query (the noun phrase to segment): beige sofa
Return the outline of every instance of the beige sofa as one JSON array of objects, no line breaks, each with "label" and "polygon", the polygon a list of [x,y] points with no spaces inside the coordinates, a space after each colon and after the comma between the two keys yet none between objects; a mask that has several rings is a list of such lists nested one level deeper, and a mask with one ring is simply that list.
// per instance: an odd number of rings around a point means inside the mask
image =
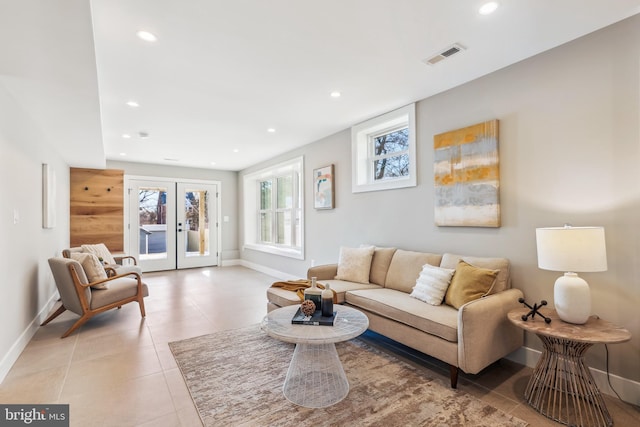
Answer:
[{"label": "beige sofa", "polygon": [[[488,258],[456,255],[448,253],[438,254],[415,252],[391,248],[375,248],[370,261],[368,283],[361,283],[340,279],[340,264],[325,265],[313,267],[308,270],[308,278],[316,277],[319,283],[328,283],[337,294],[338,303],[347,304],[364,312],[369,319],[369,329],[445,362],[450,365],[451,388],[456,388],[459,369],[470,374],[475,374],[523,345],[523,331],[510,323],[507,318],[507,312],[522,305],[517,300],[524,295],[520,290],[511,288],[509,260],[502,258]],[[434,305],[409,296],[425,264],[456,270],[461,259],[474,266],[498,271],[488,294],[464,304],[457,309],[445,303]],[[267,290],[268,311],[284,306],[301,303],[295,292],[273,287]]]}]

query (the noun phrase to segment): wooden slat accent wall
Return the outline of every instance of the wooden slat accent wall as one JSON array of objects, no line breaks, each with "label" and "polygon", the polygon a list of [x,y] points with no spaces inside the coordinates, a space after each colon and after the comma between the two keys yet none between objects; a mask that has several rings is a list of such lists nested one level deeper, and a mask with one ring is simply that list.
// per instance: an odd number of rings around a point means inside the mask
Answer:
[{"label": "wooden slat accent wall", "polygon": [[124,253],[123,241],[124,171],[112,169],[104,170],[98,169],[70,168],[70,243],[71,247],[87,244],[104,243],[112,253]]}]

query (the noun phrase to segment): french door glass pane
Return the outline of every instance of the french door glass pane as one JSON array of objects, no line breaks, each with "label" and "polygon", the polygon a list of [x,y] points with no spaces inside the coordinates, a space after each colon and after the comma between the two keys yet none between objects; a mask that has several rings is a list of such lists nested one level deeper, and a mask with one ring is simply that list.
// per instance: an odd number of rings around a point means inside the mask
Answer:
[{"label": "french door glass pane", "polygon": [[209,192],[195,189],[187,189],[184,194],[185,196],[185,217],[184,230],[186,234],[185,245],[185,252],[187,257],[192,256],[209,256],[209,214],[208,210],[209,202]]},{"label": "french door glass pane", "polygon": [[165,259],[167,256],[167,206],[166,202],[167,194],[167,188],[139,187],[138,198],[140,245],[139,252],[141,260],[158,259]]}]

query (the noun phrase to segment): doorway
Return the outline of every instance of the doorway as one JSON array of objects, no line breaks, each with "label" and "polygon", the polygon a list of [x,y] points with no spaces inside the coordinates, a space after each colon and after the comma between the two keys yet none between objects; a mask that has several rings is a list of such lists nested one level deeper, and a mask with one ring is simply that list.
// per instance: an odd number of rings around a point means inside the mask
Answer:
[{"label": "doorway", "polygon": [[143,271],[157,271],[219,265],[219,194],[220,182],[211,181],[179,180],[159,178],[133,177],[125,177],[128,205],[125,216],[126,230],[125,243],[129,249],[127,253],[136,256]]}]

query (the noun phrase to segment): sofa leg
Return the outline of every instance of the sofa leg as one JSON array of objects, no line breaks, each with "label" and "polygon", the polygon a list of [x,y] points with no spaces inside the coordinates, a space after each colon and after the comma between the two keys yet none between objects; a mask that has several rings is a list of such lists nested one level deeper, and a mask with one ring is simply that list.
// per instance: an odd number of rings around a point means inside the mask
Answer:
[{"label": "sofa leg", "polygon": [[457,387],[458,376],[459,368],[455,366],[451,365],[450,366],[450,378],[451,388],[456,389]]}]

